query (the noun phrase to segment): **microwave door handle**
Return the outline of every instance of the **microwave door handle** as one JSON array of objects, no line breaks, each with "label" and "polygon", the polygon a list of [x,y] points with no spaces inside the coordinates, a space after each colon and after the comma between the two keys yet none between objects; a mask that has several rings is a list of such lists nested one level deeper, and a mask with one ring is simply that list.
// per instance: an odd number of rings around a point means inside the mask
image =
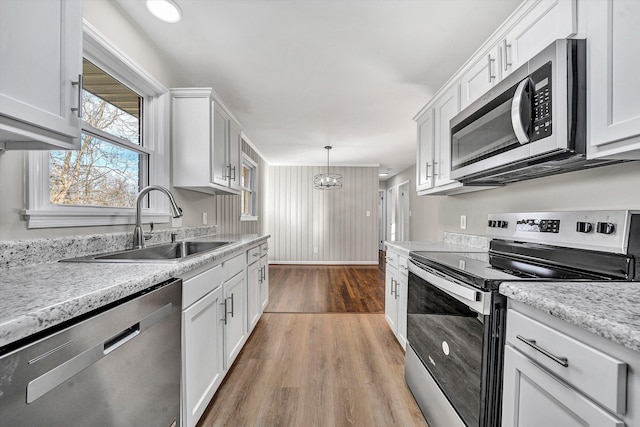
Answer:
[{"label": "microwave door handle", "polygon": [[[531,79],[527,78],[519,83],[512,101],[511,110],[511,120],[515,135],[520,144],[525,144],[530,141],[528,133],[528,129],[526,129],[523,123],[523,117],[521,117],[522,106],[523,102],[530,102],[529,98],[526,94]],[[529,120],[528,116],[526,119]]]}]

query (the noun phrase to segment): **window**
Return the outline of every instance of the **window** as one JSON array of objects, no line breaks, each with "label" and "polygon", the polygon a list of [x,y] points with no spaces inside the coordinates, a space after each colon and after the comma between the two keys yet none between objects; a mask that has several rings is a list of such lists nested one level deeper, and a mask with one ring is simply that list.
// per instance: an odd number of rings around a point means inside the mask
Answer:
[{"label": "window", "polygon": [[[27,218],[27,228],[130,224],[134,222],[136,196],[140,188],[150,184],[169,186],[168,176],[167,137],[168,91],[89,27],[85,25],[83,43],[84,49],[83,72],[83,116],[80,151],[29,151],[29,164],[27,196],[27,207],[20,213]],[[153,193],[148,195],[142,215],[145,221],[164,223],[169,221],[167,200]]]},{"label": "window", "polygon": [[250,158],[243,153],[242,166],[242,170],[240,184],[242,188],[241,197],[241,220],[257,220],[256,186],[256,174],[257,164]]},{"label": "window", "polygon": [[95,206],[134,208],[137,192],[148,183],[148,174],[149,151],[145,149],[141,131],[143,127],[141,111],[145,105],[142,97],[84,58],[83,63],[83,90],[81,147],[79,151],[51,151],[49,158],[49,203],[60,205]]}]

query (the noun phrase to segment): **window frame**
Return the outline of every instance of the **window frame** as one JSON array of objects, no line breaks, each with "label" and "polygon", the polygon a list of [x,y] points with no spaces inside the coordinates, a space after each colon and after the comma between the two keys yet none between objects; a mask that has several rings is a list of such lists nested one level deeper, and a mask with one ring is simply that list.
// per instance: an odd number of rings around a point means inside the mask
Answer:
[{"label": "window frame", "polygon": [[[169,187],[168,126],[169,120],[169,100],[168,89],[144,71],[115,47],[86,22],[83,24],[83,56],[142,96],[144,100],[142,133],[145,143],[138,148],[149,153],[147,180],[143,185],[155,184]],[[27,207],[19,213],[27,219],[27,228],[43,228],[133,224],[135,220],[135,208],[98,207],[94,206],[68,206],[51,204],[49,200],[49,151],[30,151],[28,155],[26,197]],[[170,219],[168,204],[165,198],[158,197],[158,192],[151,192],[149,196],[149,207],[143,209],[142,216],[145,222],[168,223]]]},{"label": "window frame", "polygon": [[258,221],[257,208],[257,178],[258,164],[243,151],[241,159],[241,168],[243,168],[246,164],[251,171],[251,187],[241,186],[241,192],[247,191],[251,194],[250,203],[250,208],[251,214],[247,215],[242,212],[244,206],[241,206],[241,214],[240,221]]}]

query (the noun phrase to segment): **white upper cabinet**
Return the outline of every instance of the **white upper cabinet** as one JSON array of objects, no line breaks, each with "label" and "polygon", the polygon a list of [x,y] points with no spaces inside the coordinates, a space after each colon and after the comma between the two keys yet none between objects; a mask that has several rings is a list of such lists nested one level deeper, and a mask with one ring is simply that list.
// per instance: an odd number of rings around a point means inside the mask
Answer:
[{"label": "white upper cabinet", "polygon": [[634,0],[584,1],[587,10],[588,114],[588,158],[602,157],[627,159],[640,159],[640,85],[638,85],[638,70],[640,70],[640,55],[638,55],[638,19],[640,15],[640,2]]},{"label": "white upper cabinet", "polygon": [[[239,194],[240,128],[229,113],[215,96],[212,88],[182,88],[171,89],[172,109],[172,136],[173,186],[211,194]],[[233,180],[235,175],[238,184]]]},{"label": "white upper cabinet", "polygon": [[428,190],[433,187],[433,161],[434,155],[433,151],[434,145],[433,122],[433,109],[429,109],[417,119],[418,132],[417,159],[416,171],[417,173],[417,192]]},{"label": "white upper cabinet", "polygon": [[453,86],[439,97],[434,104],[434,133],[435,137],[434,142],[434,183],[437,188],[455,182],[449,178],[450,174],[451,166],[450,124],[450,120],[460,111],[459,106],[459,100],[457,87]]},{"label": "white upper cabinet", "polygon": [[501,53],[500,71],[502,79],[519,67],[557,39],[569,38],[577,33],[577,13],[576,0],[539,0],[525,4],[530,7],[527,13],[510,28],[505,36],[501,38],[497,45]]},{"label": "white upper cabinet", "polygon": [[78,0],[0,0],[0,149],[77,149],[80,145],[80,118],[82,59],[82,2]]},{"label": "white upper cabinet", "polygon": [[568,38],[576,34],[577,30],[577,17],[576,0],[537,0],[523,3],[520,10],[496,32],[500,36],[495,36],[487,42],[489,47],[476,54],[477,59],[471,62],[470,66],[463,71],[459,81],[461,97],[461,110],[465,108],[486,93],[496,84],[557,39]]},{"label": "white upper cabinet", "polygon": [[488,91],[499,81],[501,74],[501,51],[499,47],[494,47],[485,55],[480,57],[461,77],[459,82],[461,99],[461,109],[465,108]]},{"label": "white upper cabinet", "polygon": [[416,118],[418,129],[418,142],[416,171],[417,177],[417,191],[419,195],[438,194],[457,194],[491,188],[486,186],[465,186],[461,183],[450,178],[451,160],[450,129],[450,121],[454,116],[484,95],[496,84],[557,39],[568,38],[577,33],[577,0],[526,0],[518,8],[449,81],[422,110]]},{"label": "white upper cabinet", "polygon": [[234,122],[230,120],[229,129],[228,155],[227,157],[228,161],[229,175],[228,173],[229,186],[233,189],[239,191],[242,189],[240,184],[241,166],[241,151],[242,146],[241,141],[241,131],[238,125]]}]

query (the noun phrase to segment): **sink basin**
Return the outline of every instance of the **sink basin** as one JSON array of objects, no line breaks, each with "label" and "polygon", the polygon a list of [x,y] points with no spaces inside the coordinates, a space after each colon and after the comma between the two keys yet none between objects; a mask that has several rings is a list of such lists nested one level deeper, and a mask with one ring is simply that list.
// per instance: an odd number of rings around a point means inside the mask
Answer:
[{"label": "sink basin", "polygon": [[232,242],[190,241],[184,241],[182,242],[170,243],[139,249],[129,250],[101,255],[101,254],[94,255],[64,260],[66,262],[178,262],[193,256],[222,247]]}]

